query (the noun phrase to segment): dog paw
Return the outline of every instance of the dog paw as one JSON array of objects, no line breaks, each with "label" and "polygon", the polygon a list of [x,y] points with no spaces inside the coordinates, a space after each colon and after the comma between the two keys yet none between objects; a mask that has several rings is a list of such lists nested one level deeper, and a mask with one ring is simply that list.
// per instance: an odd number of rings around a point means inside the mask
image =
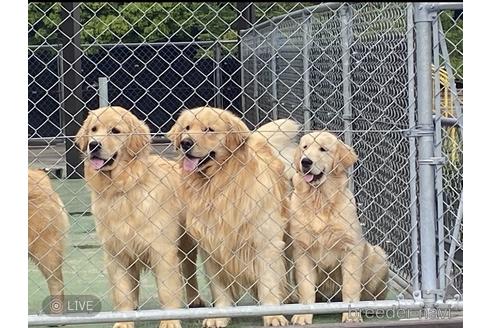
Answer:
[{"label": "dog paw", "polygon": [[313,314],[302,314],[298,315],[294,315],[291,320],[292,325],[305,325],[312,324],[313,316]]},{"label": "dog paw", "polygon": [[360,312],[356,311],[352,311],[354,312],[346,312],[342,314],[342,321],[343,323],[347,322],[348,323],[358,323],[363,322],[363,320]]},{"label": "dog paw", "polygon": [[204,319],[202,325],[202,327],[207,328],[218,328],[225,327],[229,324],[230,320],[230,318],[212,318],[208,319]]},{"label": "dog paw", "polygon": [[264,326],[287,326],[289,323],[287,319],[284,316],[280,315],[278,316],[264,316],[263,319]]},{"label": "dog paw", "polygon": [[189,304],[189,308],[194,308],[205,307],[205,304],[202,299],[198,297],[199,298],[196,298],[192,301],[187,304]]},{"label": "dog paw", "polygon": [[165,320],[160,322],[159,328],[181,328],[181,325],[179,320]]},{"label": "dog paw", "polygon": [[118,322],[113,325],[113,328],[134,328],[134,323],[132,322]]}]

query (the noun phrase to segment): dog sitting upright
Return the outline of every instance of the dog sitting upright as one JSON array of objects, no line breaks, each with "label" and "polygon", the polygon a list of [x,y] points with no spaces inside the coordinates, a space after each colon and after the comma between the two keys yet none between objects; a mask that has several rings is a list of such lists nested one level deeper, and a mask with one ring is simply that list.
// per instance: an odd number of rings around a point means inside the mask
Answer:
[{"label": "dog sitting upright", "polygon": [[[348,187],[348,176],[346,170],[357,161],[357,156],[352,148],[342,142],[329,132],[318,131],[303,136],[296,152],[294,162],[296,173],[293,178],[294,190],[291,203],[292,213],[290,228],[290,234],[293,239],[293,249],[298,297],[300,303],[306,304],[315,303],[317,290],[330,298],[342,298],[343,302],[353,302],[364,300],[385,299],[388,266],[385,253],[381,247],[371,245],[363,238],[362,229],[358,218],[354,196]],[[293,315],[292,323],[299,325],[312,324],[312,314]],[[342,322],[361,322],[362,318],[359,312],[343,313]]]}]

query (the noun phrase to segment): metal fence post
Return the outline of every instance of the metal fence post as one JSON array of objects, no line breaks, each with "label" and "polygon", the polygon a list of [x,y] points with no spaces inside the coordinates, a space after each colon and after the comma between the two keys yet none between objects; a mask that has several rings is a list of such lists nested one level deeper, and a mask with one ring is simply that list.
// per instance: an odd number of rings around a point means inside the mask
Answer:
[{"label": "metal fence post", "polygon": [[217,93],[215,96],[215,107],[222,108],[223,108],[223,104],[221,92],[222,81],[221,76],[221,69],[220,65],[221,57],[221,46],[220,42],[217,42],[214,48],[214,56],[216,65],[215,70],[214,80]]},{"label": "metal fence post", "polygon": [[311,20],[312,15],[309,11],[307,19],[305,13],[303,13],[303,52],[302,50],[303,56],[303,101],[304,123],[304,127],[305,131],[311,130],[311,123],[312,117],[310,99],[310,72],[309,57],[310,47],[312,40],[312,36],[311,29],[312,31]]},{"label": "metal fence post", "polygon": [[[352,41],[351,18],[351,8],[345,4],[340,9],[341,33],[341,41],[342,55],[341,59],[342,65],[342,77],[343,99],[343,109],[344,131],[344,140],[347,145],[352,146],[353,142],[352,133],[352,120],[351,89],[350,60],[350,48]],[[354,180],[352,177],[353,167],[350,167],[349,172],[350,179],[349,182],[349,186],[350,190],[354,191]]]},{"label": "metal fence post", "polygon": [[272,53],[271,64],[272,84],[271,88],[272,88],[272,118],[274,120],[278,119],[278,107],[279,103],[277,89],[277,85],[278,75],[276,70],[277,62],[278,50],[277,46],[278,40],[278,30],[276,25],[274,24],[271,38],[272,46],[271,44]]},{"label": "metal fence post", "polygon": [[[242,113],[243,116],[245,116],[245,97],[246,91],[244,90],[245,88],[245,61],[246,59],[244,55],[244,49],[241,47],[239,50],[240,73],[240,87],[242,91],[239,98],[240,102],[238,110]],[[243,31],[238,31],[239,38],[238,47],[244,42],[243,39],[245,32]]]},{"label": "metal fence post", "polygon": [[[419,276],[420,272],[419,263],[419,248],[417,198],[417,190],[416,145],[416,141],[414,137],[409,137],[409,178],[410,200],[411,233],[412,263],[412,286],[413,290],[420,290],[420,283]],[[414,53],[415,55],[414,40],[415,36],[413,16],[413,5],[409,4],[407,8],[407,39],[408,63],[407,67],[408,71],[408,111],[409,129],[415,129],[415,109],[416,105],[415,101],[415,70]]]},{"label": "metal fence post", "polygon": [[108,82],[108,78],[106,77],[99,77],[98,80],[98,91],[99,103],[99,107],[104,107],[109,106],[109,99]]},{"label": "metal fence post", "polygon": [[[60,105],[58,109],[59,111],[59,120],[60,132],[63,133],[64,121],[64,119],[63,102],[65,98],[64,89],[65,82],[64,81],[64,62],[63,57],[64,59],[62,46],[61,44],[58,48],[57,63],[58,75],[60,78],[58,85],[58,95],[59,103]],[[64,138],[62,141],[65,142]]]},{"label": "metal fence post", "polygon": [[253,91],[254,113],[254,125],[256,126],[260,121],[259,107],[258,100],[259,93],[258,92],[258,56],[257,52],[258,46],[258,38],[259,33],[255,30],[253,30],[253,32],[255,36],[255,46],[253,50]]},{"label": "metal fence post", "polygon": [[[256,16],[255,7],[254,3],[250,2],[235,2],[238,17],[236,21],[235,26],[237,33],[241,41],[243,36],[248,33],[240,32],[243,30],[248,30],[252,27],[256,20]],[[242,47],[242,41],[237,43],[237,49],[238,53],[237,56],[240,60],[241,66],[241,81],[245,80],[244,79],[244,67],[243,65],[244,61]],[[242,96],[238,99],[240,99],[239,109],[244,114],[246,110],[244,107],[245,105],[244,96]],[[242,83],[240,87],[244,87],[244,83]],[[240,93],[244,94],[244,90]]]},{"label": "metal fence post", "polygon": [[434,131],[432,111],[432,56],[432,20],[437,15],[429,10],[425,3],[414,3],[415,9],[414,15],[416,31],[417,71],[417,104],[418,116],[417,120],[418,148],[419,197],[420,221],[420,232],[422,288],[424,302],[426,307],[432,307],[436,301],[436,284],[437,280],[436,271],[436,229],[435,224],[436,218],[435,207],[435,162],[433,157],[434,153]]},{"label": "metal fence post", "polygon": [[[440,70],[438,25],[437,20],[432,23],[433,61],[434,68],[433,72],[434,76],[434,84],[433,89],[435,124],[435,151],[434,155],[437,159],[442,157],[442,129],[441,120],[442,116],[441,107]],[[437,208],[437,222],[438,244],[438,274],[439,288],[444,290],[445,286],[444,268],[445,264],[444,226],[443,190],[443,170],[442,166],[438,166],[436,172],[435,181]],[[439,299],[443,295],[438,295]]]},{"label": "metal fence post", "polygon": [[61,16],[62,20],[60,31],[60,35],[63,52],[64,89],[63,93],[65,97],[62,104],[64,133],[67,137],[65,141],[66,153],[66,175],[68,179],[77,179],[83,177],[83,168],[79,151],[74,145],[73,136],[75,136],[82,124],[84,116],[84,104],[82,101],[82,86],[81,61],[82,55],[80,37],[80,10],[79,3],[73,2],[62,2]]},{"label": "metal fence post", "polygon": [[[256,21],[256,17],[255,6],[253,2],[236,2],[236,9],[238,13],[238,17],[235,24],[236,29],[238,35],[241,35],[241,30],[250,29]],[[241,43],[238,46],[238,53],[239,51],[238,57],[240,56],[241,50]]]}]

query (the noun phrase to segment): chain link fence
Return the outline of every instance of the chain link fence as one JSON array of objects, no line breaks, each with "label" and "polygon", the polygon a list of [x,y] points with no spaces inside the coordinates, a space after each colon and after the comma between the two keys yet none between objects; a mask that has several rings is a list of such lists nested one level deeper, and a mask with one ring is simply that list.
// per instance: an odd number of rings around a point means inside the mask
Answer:
[{"label": "chain link fence", "polygon": [[449,298],[455,295],[463,296],[463,179],[463,141],[462,137],[463,103],[463,63],[463,40],[455,36],[463,34],[463,10],[460,11],[442,11],[432,27],[433,31],[434,97],[434,109],[436,121],[436,156],[445,158],[446,162],[437,171],[436,189],[437,193],[439,259],[439,282],[444,294],[443,298]]},{"label": "chain link fence", "polygon": [[[281,318],[267,319],[279,314],[346,313],[350,310],[399,308],[418,311],[424,307],[461,309],[463,292],[462,129],[463,102],[462,91],[462,3],[438,4],[376,3],[33,3],[29,3],[29,86],[29,167],[46,169],[52,179],[46,193],[60,196],[71,227],[48,235],[56,223],[53,217],[46,230],[32,226],[44,208],[30,208],[29,320],[31,325],[94,323],[121,321],[241,317],[241,324],[258,324],[246,318],[264,316],[266,324],[285,324]],[[239,249],[225,250],[227,239],[248,239],[233,228],[214,249],[189,217],[206,194],[198,191],[179,208],[181,196],[156,184],[137,202],[128,192],[124,197],[133,209],[126,210],[131,217],[133,210],[157,211],[171,220],[158,222],[157,229],[177,229],[168,247],[180,247],[184,255],[173,269],[184,277],[183,284],[171,289],[171,282],[160,284],[156,263],[146,257],[158,235],[151,235],[118,279],[111,268],[145,231],[137,228],[126,242],[119,233],[122,223],[112,226],[100,219],[111,214],[98,208],[105,198],[88,180],[87,161],[84,174],[84,152],[103,151],[79,140],[87,136],[108,148],[117,133],[124,139],[150,134],[150,155],[139,149],[152,168],[165,158],[194,166],[193,158],[183,159],[183,141],[173,146],[169,131],[180,126],[182,111],[202,106],[224,108],[239,117],[249,129],[273,136],[275,132],[261,127],[276,119],[290,119],[302,125],[302,131],[288,142],[298,143],[300,135],[326,129],[353,149],[359,158],[349,169],[349,188],[354,196],[359,221],[348,228],[356,230],[360,222],[363,238],[356,241],[353,247],[368,244],[381,247],[389,265],[389,277],[383,281],[385,293],[361,299],[346,299],[340,268],[317,268],[322,276],[334,286],[328,291],[318,286],[315,306],[299,300],[298,266],[288,247],[281,256],[286,258],[285,271],[277,272],[274,280],[286,280],[292,296],[285,295],[268,306],[261,291],[262,277],[240,278],[261,259],[261,255],[231,266],[220,259],[221,252],[241,253]],[[42,270],[51,253],[39,254],[39,241],[54,245],[64,243],[62,284],[65,300],[89,295],[99,301],[98,314],[46,315],[46,297],[60,294],[49,285],[53,276]],[[107,105],[126,108],[150,130],[124,129],[135,123],[118,109],[119,125],[109,130],[106,141],[82,124],[91,120],[88,111]],[[149,180],[162,181],[178,191],[188,181],[177,183],[175,166],[162,176],[149,168]],[[122,238],[127,245],[110,257],[103,238]],[[226,292],[214,289],[218,283],[243,293],[226,303]],[[240,182],[240,170],[232,176],[235,186],[244,193],[243,202],[252,197]],[[186,296],[182,309],[155,310]],[[257,200],[258,214],[272,219],[275,215]],[[291,152],[277,149],[285,162],[295,165]],[[287,246],[295,246],[288,225],[283,228]],[[228,320],[209,319],[204,326],[225,325]],[[289,190],[281,201],[289,202],[296,187],[289,182]],[[378,275],[374,273],[361,287],[365,290]],[[216,197],[229,197],[226,184]],[[162,293],[167,287],[172,295],[168,303]],[[214,273],[213,259],[223,268]],[[211,162],[225,167],[225,162],[212,158]],[[106,118],[101,114],[98,121],[105,128]],[[187,232],[196,242],[186,244]],[[136,282],[124,282],[129,273]],[[285,217],[293,222],[295,211]],[[128,317],[118,311],[134,311]],[[198,137],[189,131],[190,138],[196,142]],[[243,211],[238,204],[230,210]],[[103,203],[116,211],[115,204]],[[197,115],[198,124],[207,124]],[[434,86],[426,91],[425,82]],[[204,305],[215,308],[191,308]],[[140,267],[151,269],[138,273]]]},{"label": "chain link fence", "polygon": [[[258,77],[245,86],[245,98],[257,99],[256,110],[278,108],[279,117],[291,117],[305,124],[308,129],[326,129],[335,132],[354,147],[361,159],[354,169],[355,191],[360,211],[361,220],[366,230],[366,236],[372,243],[381,244],[389,254],[398,277],[405,277],[405,289],[409,288],[412,277],[411,258],[414,253],[411,246],[411,231],[415,228],[410,219],[410,199],[409,195],[410,177],[408,166],[409,140],[404,134],[409,127],[407,109],[409,105],[407,61],[409,54],[407,47],[407,8],[405,4],[386,3],[382,4],[359,4],[348,7],[337,5],[326,8],[320,7],[314,11],[307,10],[281,23],[270,23],[258,33],[244,36],[244,42],[253,48],[255,55],[244,47],[243,59],[249,57],[244,68],[247,73]],[[273,66],[262,58],[265,53],[271,54],[268,58],[276,58],[277,65]],[[265,117],[261,111],[258,116]],[[258,64],[263,68],[258,71]]]}]

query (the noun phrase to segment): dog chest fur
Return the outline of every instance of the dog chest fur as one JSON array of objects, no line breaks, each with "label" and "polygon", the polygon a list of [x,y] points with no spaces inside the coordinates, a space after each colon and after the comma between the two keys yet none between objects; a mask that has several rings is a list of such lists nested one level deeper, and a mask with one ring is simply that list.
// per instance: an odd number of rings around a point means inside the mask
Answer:
[{"label": "dog chest fur", "polygon": [[[224,269],[220,277],[233,284],[235,276],[239,282],[238,286],[243,285],[253,285],[257,278],[257,256],[265,249],[272,246],[283,248],[282,234],[287,219],[281,216],[282,191],[277,184],[273,183],[278,177],[278,172],[274,171],[261,161],[255,158],[250,164],[243,166],[235,160],[228,161],[217,175],[208,180],[195,177],[185,182],[184,189],[184,199],[188,203],[186,225],[189,232],[207,254]],[[239,288],[232,288],[236,297],[240,295]],[[202,197],[194,197],[198,193]]]},{"label": "dog chest fur", "polygon": [[[96,218],[96,231],[103,245],[111,243],[113,249],[120,249],[132,257],[139,257],[150,250],[160,253],[167,249],[166,245],[174,244],[179,237],[180,230],[178,225],[170,221],[180,222],[180,206],[169,187],[171,181],[167,181],[168,177],[164,176],[158,166],[164,163],[156,162],[137,180],[131,189],[122,192],[110,186],[105,189],[96,189],[92,191],[92,210]],[[91,181],[93,185],[98,183]]]}]

